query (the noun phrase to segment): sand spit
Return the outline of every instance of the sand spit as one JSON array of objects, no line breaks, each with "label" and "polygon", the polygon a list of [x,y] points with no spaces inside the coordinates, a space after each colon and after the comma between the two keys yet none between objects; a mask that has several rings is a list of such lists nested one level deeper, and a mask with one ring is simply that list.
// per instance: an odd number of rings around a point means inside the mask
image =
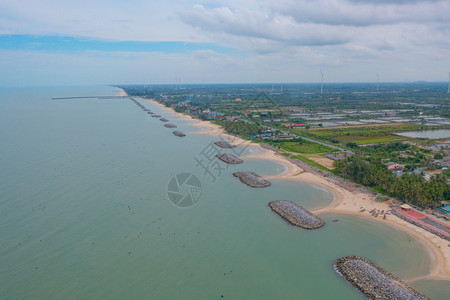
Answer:
[{"label": "sand spit", "polygon": [[239,158],[232,154],[224,153],[220,154],[217,154],[216,157],[225,162],[229,164],[242,164],[243,162],[243,160],[239,159]]},{"label": "sand spit", "polygon": [[182,137],[186,136],[187,135],[180,131],[173,131],[173,133],[175,136]]},{"label": "sand spit", "polygon": [[251,187],[260,188],[267,187],[271,185],[271,182],[268,181],[263,179],[262,177],[255,173],[246,171],[244,172],[236,172],[232,175],[238,178],[245,184],[246,184]]},{"label": "sand spit", "polygon": [[417,299],[430,299],[421,294],[393,275],[365,258],[356,256],[348,256],[337,259],[335,266],[337,271],[348,281],[370,299],[406,299],[410,300]]},{"label": "sand spit", "polygon": [[169,120],[165,118],[160,118],[160,121],[163,122],[168,122]]},{"label": "sand spit", "polygon": [[307,229],[316,229],[324,226],[325,222],[320,218],[316,216],[304,208],[297,204],[289,201],[281,200],[269,202],[268,206],[285,220],[291,224],[295,226],[301,227]]},{"label": "sand spit", "polygon": [[222,148],[235,148],[238,146],[234,145],[233,145],[226,141],[217,141],[219,142],[215,142],[214,144]]},{"label": "sand spit", "polygon": [[177,125],[169,123],[168,124],[164,124],[165,127],[170,128],[177,128]]}]

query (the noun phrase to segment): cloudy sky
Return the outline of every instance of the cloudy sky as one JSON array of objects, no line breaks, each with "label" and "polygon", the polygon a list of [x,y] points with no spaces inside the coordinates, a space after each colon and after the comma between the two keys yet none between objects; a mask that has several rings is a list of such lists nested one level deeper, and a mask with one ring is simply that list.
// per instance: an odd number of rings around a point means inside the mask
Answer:
[{"label": "cloudy sky", "polygon": [[376,73],[380,73],[380,81],[446,81],[450,70],[450,0],[229,0],[225,1],[167,0],[163,1],[147,0],[15,0],[0,0],[0,86],[23,85],[47,85],[145,83],[174,83],[177,77],[184,83],[287,82],[319,82],[321,69],[327,82],[372,82],[376,80]]}]

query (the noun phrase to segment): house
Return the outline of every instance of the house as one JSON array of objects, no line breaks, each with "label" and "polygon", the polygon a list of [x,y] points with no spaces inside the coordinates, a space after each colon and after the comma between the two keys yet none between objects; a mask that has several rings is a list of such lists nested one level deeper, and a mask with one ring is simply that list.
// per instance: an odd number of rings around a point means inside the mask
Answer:
[{"label": "house", "polygon": [[292,123],[290,124],[285,124],[285,127],[289,128],[292,127],[304,127],[305,125],[306,124],[298,123]]},{"label": "house", "polygon": [[401,209],[407,211],[411,211],[412,207],[410,205],[406,204],[402,204],[400,207]]},{"label": "house", "polygon": [[394,162],[389,162],[384,164],[386,165],[386,166],[388,170],[393,171],[404,171],[405,166]]}]

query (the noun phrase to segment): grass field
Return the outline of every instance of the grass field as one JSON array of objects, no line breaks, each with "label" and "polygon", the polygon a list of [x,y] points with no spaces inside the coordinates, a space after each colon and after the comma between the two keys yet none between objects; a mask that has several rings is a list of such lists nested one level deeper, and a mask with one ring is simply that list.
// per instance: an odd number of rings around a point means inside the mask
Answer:
[{"label": "grass field", "polygon": [[[363,144],[370,144],[409,140],[407,138],[395,135],[394,133],[408,131],[419,130],[427,127],[422,125],[399,123],[386,126],[369,125],[364,127],[331,128],[316,130],[310,130],[306,133],[310,136],[317,137],[317,138],[344,145],[349,142],[353,142],[360,145]],[[305,134],[305,131],[301,132]]]},{"label": "grass field", "polygon": [[271,145],[275,146],[287,151],[305,154],[312,154],[325,153],[331,151],[335,151],[334,149],[315,143],[304,140],[303,140],[299,142],[287,141],[275,143],[271,143]]},{"label": "grass field", "polygon": [[331,171],[331,170],[320,164],[302,155],[291,155],[291,158],[300,160],[306,163],[311,166],[318,168],[325,171]]}]

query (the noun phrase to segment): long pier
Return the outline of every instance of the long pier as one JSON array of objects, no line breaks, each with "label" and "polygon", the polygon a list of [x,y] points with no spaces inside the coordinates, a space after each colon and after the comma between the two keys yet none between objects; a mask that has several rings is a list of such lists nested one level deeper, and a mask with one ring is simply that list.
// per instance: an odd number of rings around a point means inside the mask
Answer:
[{"label": "long pier", "polygon": [[54,97],[50,99],[55,100],[66,100],[83,99],[118,99],[129,98],[129,96],[72,96],[70,97]]}]

